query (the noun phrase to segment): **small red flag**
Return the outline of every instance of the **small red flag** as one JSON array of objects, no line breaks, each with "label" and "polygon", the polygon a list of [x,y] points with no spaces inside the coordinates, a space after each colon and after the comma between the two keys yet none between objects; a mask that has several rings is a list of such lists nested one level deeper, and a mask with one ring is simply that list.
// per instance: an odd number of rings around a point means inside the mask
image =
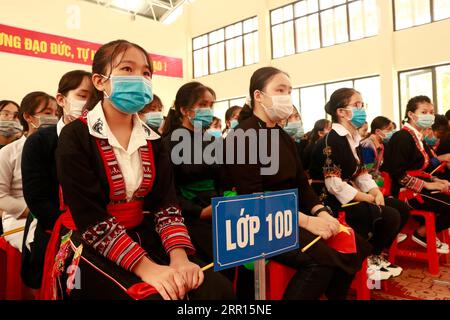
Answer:
[{"label": "small red flag", "polygon": [[340,231],[334,236],[326,240],[327,245],[337,251],[341,253],[348,254],[356,253],[357,252],[355,236],[354,230],[350,227],[349,227],[345,221],[345,213],[339,213],[338,221],[340,222]]}]

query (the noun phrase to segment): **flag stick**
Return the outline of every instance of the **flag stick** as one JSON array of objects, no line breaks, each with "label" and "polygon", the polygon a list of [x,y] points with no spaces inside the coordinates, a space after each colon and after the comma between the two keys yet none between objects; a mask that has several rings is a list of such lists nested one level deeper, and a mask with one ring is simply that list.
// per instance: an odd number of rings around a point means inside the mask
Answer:
[{"label": "flag stick", "polygon": [[437,172],[437,171],[441,169],[442,166],[443,168],[443,164],[441,164],[433,170],[430,174],[432,177],[433,175],[433,174]]},{"label": "flag stick", "polygon": [[302,253],[309,249],[312,246],[321,239],[321,236],[318,236],[318,237],[309,243],[308,245],[301,249],[301,251]]},{"label": "flag stick", "polygon": [[26,228],[24,227],[18,227],[20,228],[13,229],[9,231],[5,232],[1,235],[0,234],[0,238],[8,236],[22,231]]},{"label": "flag stick", "polygon": [[343,208],[348,207],[359,204],[361,202],[353,202],[351,203],[345,204],[341,206]]},{"label": "flag stick", "polygon": [[214,262],[213,262],[209,264],[203,267],[202,266],[202,271],[206,271],[214,266]]}]

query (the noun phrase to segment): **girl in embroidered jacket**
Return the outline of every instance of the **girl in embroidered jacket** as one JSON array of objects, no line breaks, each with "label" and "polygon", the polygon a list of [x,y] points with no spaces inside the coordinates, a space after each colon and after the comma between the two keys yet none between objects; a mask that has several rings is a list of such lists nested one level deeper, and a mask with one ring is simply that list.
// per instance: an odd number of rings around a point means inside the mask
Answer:
[{"label": "girl in embroidered jacket", "polygon": [[42,290],[46,292],[45,298],[53,299],[59,297],[74,299],[183,299],[188,293],[190,298],[213,299],[231,297],[231,289],[221,283],[222,278],[210,271],[206,278],[192,254],[194,250],[175,198],[172,170],[168,156],[157,134],[141,121],[137,113],[152,100],[152,64],[147,53],[142,47],[124,40],[116,40],[101,47],[95,54],[92,70],[92,81],[96,90],[88,103],[88,108],[94,107],[86,116],[70,123],[61,132],[56,153],[58,178],[61,184],[65,211],[57,221],[47,250]]},{"label": "girl in embroidered jacket", "polygon": [[[450,162],[449,155],[442,155],[437,157],[425,141],[423,134],[425,130],[431,127],[434,121],[434,107],[429,98],[425,96],[418,96],[409,100],[406,108],[405,123],[402,129],[393,135],[388,144],[385,152],[383,169],[389,173],[392,179],[392,195],[397,196],[401,190],[408,195],[407,203],[414,209],[431,211],[436,214],[436,231],[440,232],[450,227],[450,184],[448,180],[440,179],[440,174],[446,174],[445,170],[448,170],[444,162]],[[411,239],[426,248],[426,231],[423,220],[421,225],[415,232]],[[449,253],[449,245],[436,239],[437,253]],[[439,173],[440,169],[436,170],[439,165],[445,172]]]},{"label": "girl in embroidered jacket", "polygon": [[[389,263],[382,254],[383,250],[389,248],[401,228],[401,217],[398,211],[385,203],[384,197],[377,185],[365,168],[361,152],[360,142],[361,138],[357,130],[366,120],[365,106],[361,94],[352,88],[342,88],[334,91],[325,107],[326,112],[332,116],[332,130],[316,144],[311,162],[310,173],[313,183],[313,187],[326,203],[337,211],[345,211],[348,224],[359,234],[370,241],[373,246],[372,256],[368,259],[368,267],[369,278],[373,280],[384,280],[400,274],[403,269]],[[341,206],[349,203],[353,205],[344,208]]]}]

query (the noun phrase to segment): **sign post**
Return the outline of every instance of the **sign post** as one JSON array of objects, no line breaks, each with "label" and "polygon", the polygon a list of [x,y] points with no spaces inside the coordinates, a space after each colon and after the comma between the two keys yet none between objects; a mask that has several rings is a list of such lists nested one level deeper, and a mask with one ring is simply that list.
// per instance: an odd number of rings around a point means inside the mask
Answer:
[{"label": "sign post", "polygon": [[255,267],[255,299],[264,301],[266,292],[265,277],[265,259],[299,248],[298,224],[298,192],[296,188],[280,191],[230,197],[212,198],[213,223],[214,270],[217,271],[253,262]]}]

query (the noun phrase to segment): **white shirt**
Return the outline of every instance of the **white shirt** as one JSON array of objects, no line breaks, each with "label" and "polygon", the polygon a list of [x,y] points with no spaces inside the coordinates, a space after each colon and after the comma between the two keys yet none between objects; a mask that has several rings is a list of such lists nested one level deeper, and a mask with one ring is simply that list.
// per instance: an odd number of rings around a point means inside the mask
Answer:
[{"label": "white shirt", "polygon": [[0,210],[6,211],[3,217],[11,217],[18,218],[27,207],[23,195],[22,185],[21,164],[22,152],[26,137],[22,136],[21,138],[7,145],[0,150]]},{"label": "white shirt", "polygon": [[87,114],[87,120],[90,134],[95,137],[102,139],[107,139],[113,149],[123,175],[126,189],[127,200],[131,200],[135,192],[139,187],[143,178],[143,170],[142,163],[139,151],[140,147],[147,145],[147,140],[159,139],[159,135],[153,131],[144,123],[140,120],[137,114],[133,115],[133,127],[127,150],[122,147],[114,135],[110,130],[106,121],[101,103],[99,103],[94,109]]},{"label": "white shirt", "polygon": [[56,127],[57,129],[57,136],[59,137],[62,130],[65,125],[64,120],[63,122],[63,117],[61,117],[57,123]]},{"label": "white shirt", "polygon": [[[0,150],[0,210],[3,211],[2,224],[4,231],[8,231],[25,226],[26,218],[19,218],[25,210],[27,206],[23,194],[22,183],[21,164],[22,152],[26,137],[22,136],[21,138],[7,145]],[[22,250],[23,232],[19,232],[4,238],[8,243],[20,251]]]},{"label": "white shirt", "polygon": [[[368,172],[355,177],[354,182],[355,186],[350,185],[349,183],[345,182],[339,177],[329,177],[325,178],[325,184],[328,191],[336,197],[341,204],[346,204],[353,200],[358,192],[359,191],[366,193],[372,189],[379,187]],[[339,124],[333,123],[332,128],[334,130],[341,136],[346,136],[351,148],[354,157],[359,164],[360,162],[356,150],[360,143],[361,139],[360,135],[357,132],[355,137],[343,126]]]}]

